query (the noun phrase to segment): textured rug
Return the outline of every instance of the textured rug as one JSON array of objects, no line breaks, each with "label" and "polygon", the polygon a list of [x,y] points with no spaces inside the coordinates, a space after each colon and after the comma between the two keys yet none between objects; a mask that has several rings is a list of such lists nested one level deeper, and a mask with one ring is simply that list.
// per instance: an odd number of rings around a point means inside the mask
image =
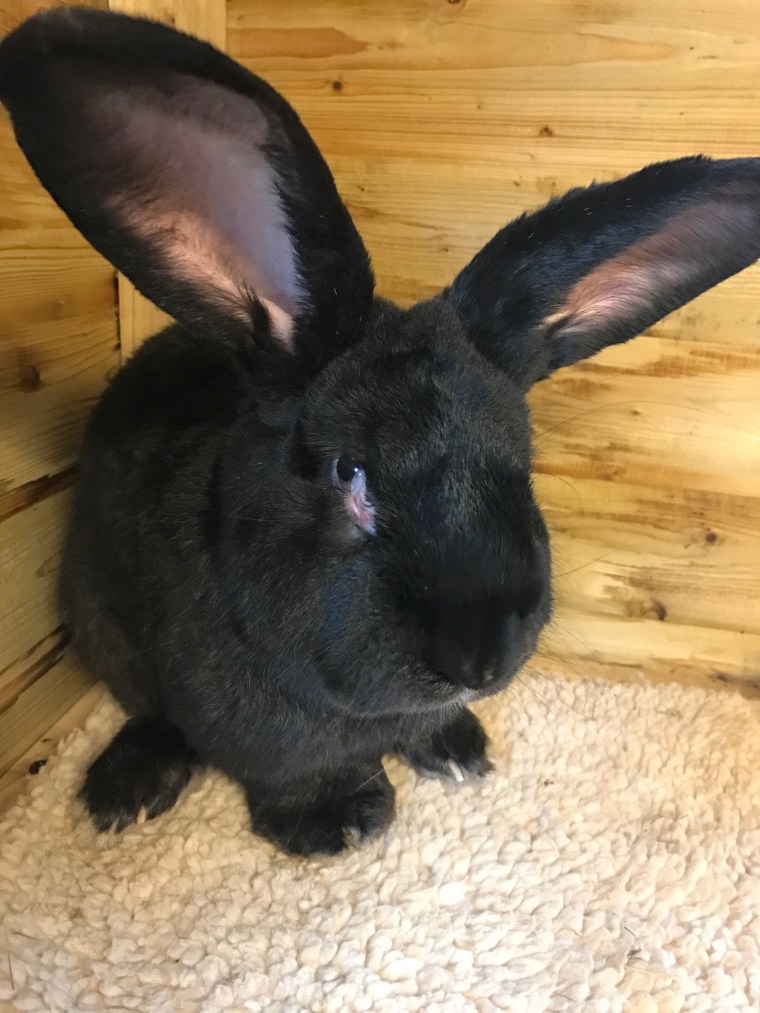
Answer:
[{"label": "textured rug", "polygon": [[398,792],[398,820],[385,836],[342,858],[309,861],[289,859],[249,833],[241,791],[217,774],[197,774],[174,811],[115,836],[96,836],[73,799],[84,770],[121,720],[110,700],[59,747],[0,826],[0,1005],[21,1010],[261,1011],[266,1013],[448,1011],[725,1011],[756,1013],[760,1004],[760,705],[732,695],[668,686],[637,686],[525,679],[481,712],[493,741],[496,770],[488,779],[459,786],[423,780],[395,761],[387,765]]}]

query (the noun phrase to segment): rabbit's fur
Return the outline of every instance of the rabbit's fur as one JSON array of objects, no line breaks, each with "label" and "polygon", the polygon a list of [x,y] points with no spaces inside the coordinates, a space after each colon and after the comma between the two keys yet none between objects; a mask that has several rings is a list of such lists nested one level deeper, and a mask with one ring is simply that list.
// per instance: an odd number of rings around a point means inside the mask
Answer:
[{"label": "rabbit's fur", "polygon": [[532,652],[551,611],[550,553],[546,529],[530,487],[530,431],[525,392],[549,373],[634,334],[760,256],[760,163],[755,158],[713,162],[697,157],[656,165],[617,182],[577,190],[502,229],[440,296],[405,310],[374,296],[370,261],[322,158],[292,109],[270,87],[207,45],[152,22],[72,8],[37,14],[0,45],[0,97],[9,109],[19,142],[44,185],[93,245],[179,322],[147,341],[117,375],[94,410],[86,437],[63,567],[60,602],[83,659],[132,716],[88,773],[81,795],[98,829],[128,826],[144,808],[152,817],[173,804],[196,764],[213,764],[245,786],[254,829],[292,853],[332,852],[387,825],[393,814],[393,790],[382,768],[383,755],[396,751],[421,771],[457,777],[487,772],[486,737],[466,702],[503,690]]}]

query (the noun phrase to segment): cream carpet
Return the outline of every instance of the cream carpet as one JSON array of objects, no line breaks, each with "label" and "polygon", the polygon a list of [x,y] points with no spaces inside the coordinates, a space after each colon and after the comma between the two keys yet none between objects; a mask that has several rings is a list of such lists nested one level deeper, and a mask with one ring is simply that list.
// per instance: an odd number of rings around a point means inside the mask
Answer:
[{"label": "cream carpet", "polygon": [[732,695],[668,686],[626,686],[526,678],[482,712],[494,743],[495,772],[485,781],[459,786],[423,780],[395,761],[387,766],[398,791],[398,819],[386,836],[342,858],[311,861],[289,859],[249,833],[241,791],[217,774],[198,774],[174,811],[115,837],[96,837],[73,799],[85,768],[120,722],[117,707],[108,701],[59,748],[0,827],[0,1005],[21,1010],[235,1011],[339,1013],[425,1011],[623,1011],[627,1012],[760,1011],[760,705]]}]

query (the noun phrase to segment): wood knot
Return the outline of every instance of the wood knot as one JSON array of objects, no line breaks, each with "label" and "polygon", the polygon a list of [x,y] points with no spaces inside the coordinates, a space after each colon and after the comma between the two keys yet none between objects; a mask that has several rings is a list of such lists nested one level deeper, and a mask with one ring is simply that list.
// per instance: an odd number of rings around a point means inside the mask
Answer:
[{"label": "wood knot", "polygon": [[652,599],[650,610],[659,621],[665,621],[668,614],[666,607],[659,599]]},{"label": "wood knot", "polygon": [[40,370],[26,355],[19,354],[18,373],[18,386],[21,391],[28,393],[36,391],[42,387],[43,383]]}]

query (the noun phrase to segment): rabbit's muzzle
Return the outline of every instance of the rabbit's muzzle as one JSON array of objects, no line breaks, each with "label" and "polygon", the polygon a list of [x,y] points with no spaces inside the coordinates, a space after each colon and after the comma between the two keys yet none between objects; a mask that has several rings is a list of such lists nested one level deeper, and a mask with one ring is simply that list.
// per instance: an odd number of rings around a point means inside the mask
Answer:
[{"label": "rabbit's muzzle", "polygon": [[488,694],[503,688],[533,652],[540,632],[548,618],[549,608],[542,603],[526,615],[521,615],[506,601],[497,596],[469,602],[452,602],[429,609],[426,622],[425,661],[433,670],[453,684]]}]

